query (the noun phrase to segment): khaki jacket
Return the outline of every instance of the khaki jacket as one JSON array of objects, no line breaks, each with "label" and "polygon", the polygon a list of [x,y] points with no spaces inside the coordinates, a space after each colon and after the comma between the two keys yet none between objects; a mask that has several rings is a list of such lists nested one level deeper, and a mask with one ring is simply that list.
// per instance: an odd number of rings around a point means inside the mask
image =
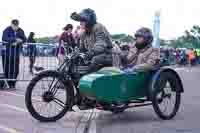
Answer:
[{"label": "khaki jacket", "polygon": [[145,48],[139,51],[136,47],[131,48],[127,57],[128,61],[128,64],[135,67],[136,69],[143,70],[147,70],[152,69],[159,63],[160,57],[160,49],[156,48],[154,48],[150,45]]},{"label": "khaki jacket", "polygon": [[111,54],[112,47],[113,47],[110,34],[109,33],[106,28],[102,24],[98,23],[94,25],[90,34],[85,34],[87,33],[82,34],[80,40],[80,45],[81,49],[85,49],[85,50],[90,51],[95,54],[93,55],[96,56],[100,54],[106,54],[104,53],[109,52]]}]

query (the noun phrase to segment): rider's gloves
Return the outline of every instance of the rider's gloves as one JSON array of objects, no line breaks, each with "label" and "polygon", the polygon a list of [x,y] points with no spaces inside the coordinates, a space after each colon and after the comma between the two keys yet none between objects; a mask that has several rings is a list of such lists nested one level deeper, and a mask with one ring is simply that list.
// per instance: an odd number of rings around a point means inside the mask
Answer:
[{"label": "rider's gloves", "polygon": [[91,60],[92,59],[94,55],[93,52],[89,51],[91,52],[87,52],[85,53],[86,55],[85,59],[87,60]]},{"label": "rider's gloves", "polygon": [[89,54],[88,53],[87,51],[85,54],[84,52],[84,60],[88,60],[87,61],[91,60],[91,58]]}]

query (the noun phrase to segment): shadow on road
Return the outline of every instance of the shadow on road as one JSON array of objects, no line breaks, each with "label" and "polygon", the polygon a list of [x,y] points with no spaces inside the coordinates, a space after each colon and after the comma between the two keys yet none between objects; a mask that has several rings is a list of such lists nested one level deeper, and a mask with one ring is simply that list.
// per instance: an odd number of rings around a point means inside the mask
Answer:
[{"label": "shadow on road", "polygon": [[[140,123],[157,122],[161,120],[158,118],[153,114],[155,112],[152,110],[147,110],[149,111],[146,110],[145,112],[141,110],[136,110],[138,111],[126,111],[123,113],[119,114],[105,113],[107,114],[102,113],[102,114],[100,113],[96,120],[98,122],[104,121],[104,123],[109,124],[109,123],[112,124],[116,124],[121,123],[125,124],[132,123]],[[143,110],[145,110],[144,108]]]}]

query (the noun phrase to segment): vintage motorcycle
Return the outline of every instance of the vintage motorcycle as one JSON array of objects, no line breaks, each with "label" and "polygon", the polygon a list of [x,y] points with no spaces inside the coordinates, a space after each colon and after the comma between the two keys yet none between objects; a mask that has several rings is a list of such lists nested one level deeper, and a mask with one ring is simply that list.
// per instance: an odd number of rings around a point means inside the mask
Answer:
[{"label": "vintage motorcycle", "polygon": [[[141,71],[126,73],[118,69],[111,67],[106,67],[96,72],[87,75],[88,61],[84,60],[84,54],[77,49],[70,54],[66,56],[64,63],[56,70],[44,70],[32,79],[26,90],[25,100],[26,106],[31,115],[36,119],[43,122],[50,122],[59,120],[68,112],[72,111],[72,107],[76,105],[78,106],[83,103],[93,109],[97,109],[106,111],[110,111],[114,113],[121,113],[129,108],[152,105],[156,113],[161,119],[166,120],[172,119],[176,114],[179,109],[181,100],[181,93],[184,91],[181,79],[174,69],[167,67],[160,67],[147,71]],[[55,104],[55,108],[52,109],[53,104]],[[45,87],[45,82],[48,85]],[[40,86],[37,85],[41,82]]]}]

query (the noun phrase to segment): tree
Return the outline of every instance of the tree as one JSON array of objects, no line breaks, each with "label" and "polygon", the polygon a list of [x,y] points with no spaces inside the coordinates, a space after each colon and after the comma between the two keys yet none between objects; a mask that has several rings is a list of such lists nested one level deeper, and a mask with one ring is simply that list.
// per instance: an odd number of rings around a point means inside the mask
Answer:
[{"label": "tree", "polygon": [[[160,46],[172,47],[177,48],[184,48],[182,47],[189,48],[200,48],[200,26],[196,25],[195,25],[189,30],[185,30],[184,34],[176,39],[172,40],[168,40],[160,39]],[[122,42],[132,43],[134,42],[134,38],[132,36],[125,34],[115,34],[111,35],[112,39],[115,40]],[[58,37],[56,36],[52,37],[46,37],[38,38],[37,41],[39,43],[43,43],[48,44],[57,43],[58,41]]]},{"label": "tree", "polygon": [[58,43],[58,37],[56,36],[52,37],[46,37],[38,38],[35,40],[39,43],[50,44]]},{"label": "tree", "polygon": [[134,38],[132,36],[124,34],[115,34],[111,36],[113,40],[117,40],[121,42],[125,42],[130,43],[134,42]]},{"label": "tree", "polygon": [[185,40],[183,41],[192,47],[195,48],[200,48],[200,27],[198,25],[194,25],[190,31],[186,30],[183,36],[181,37]]},{"label": "tree", "polygon": [[162,40],[161,38],[160,44],[161,46],[165,46],[177,48],[200,48],[200,26],[196,25],[195,25],[189,30],[185,30],[184,34],[176,39],[172,40]]}]

